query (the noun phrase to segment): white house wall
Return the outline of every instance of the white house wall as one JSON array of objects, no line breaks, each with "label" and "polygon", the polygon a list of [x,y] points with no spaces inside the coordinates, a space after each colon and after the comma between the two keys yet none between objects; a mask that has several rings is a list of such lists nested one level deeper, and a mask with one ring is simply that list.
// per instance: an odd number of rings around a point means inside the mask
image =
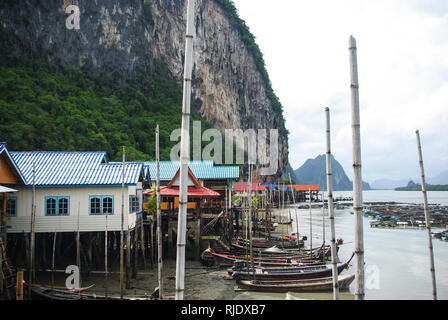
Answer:
[{"label": "white house wall", "polygon": [[[121,220],[122,200],[121,187],[59,187],[57,188],[36,188],[35,195],[36,212],[35,225],[35,233],[50,232],[70,232],[77,231],[78,227],[78,211],[79,213],[79,228],[80,232],[87,232],[104,231],[106,228],[106,215],[89,215],[89,196],[113,196],[113,214],[107,216],[107,227],[108,231],[121,231]],[[30,232],[31,224],[32,188],[15,188],[19,191],[12,196],[17,197],[17,216],[13,217],[7,217],[7,233],[15,233]],[[49,196],[66,196],[70,197],[69,204],[70,209],[69,216],[45,216],[45,197]],[[124,229],[134,229],[136,222],[136,213],[129,214],[129,195],[136,195],[137,188],[141,189],[141,185],[125,187],[124,191]]]}]

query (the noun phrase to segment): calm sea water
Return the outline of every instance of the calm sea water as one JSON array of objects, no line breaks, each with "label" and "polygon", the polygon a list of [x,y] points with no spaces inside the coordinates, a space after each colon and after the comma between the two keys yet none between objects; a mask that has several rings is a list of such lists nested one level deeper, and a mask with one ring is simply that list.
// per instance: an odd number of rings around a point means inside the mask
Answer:
[{"label": "calm sea water", "polygon": [[[419,300],[432,299],[432,288],[429,264],[429,253],[427,235],[425,229],[388,229],[370,228],[369,219],[364,217],[364,242],[366,269],[366,299],[375,300]],[[344,238],[344,245],[340,247],[339,256],[342,262],[348,259],[354,250],[354,216],[350,214],[351,209],[335,211],[335,220],[336,238]],[[448,300],[448,243],[437,239],[433,239],[438,298]],[[375,201],[387,202],[391,201],[407,203],[423,203],[422,192],[376,191],[364,191],[363,196],[364,202]],[[303,294],[299,293],[277,294],[267,294],[251,292],[239,293],[236,299],[332,299],[332,293],[321,293]],[[313,247],[320,245],[323,240],[323,220],[322,209],[312,209],[313,227]],[[309,235],[309,209],[296,209],[299,223],[299,234],[304,235]],[[428,192],[429,203],[448,205],[448,192]],[[287,232],[296,231],[295,216],[295,209],[283,211],[284,216],[290,214],[294,222]],[[341,293],[341,299],[354,299],[354,281],[350,288],[350,292]],[[352,192],[335,192],[335,196],[351,196]],[[326,219],[326,242],[330,239],[329,232],[328,219]],[[347,271],[342,273],[354,273],[354,266]]]}]

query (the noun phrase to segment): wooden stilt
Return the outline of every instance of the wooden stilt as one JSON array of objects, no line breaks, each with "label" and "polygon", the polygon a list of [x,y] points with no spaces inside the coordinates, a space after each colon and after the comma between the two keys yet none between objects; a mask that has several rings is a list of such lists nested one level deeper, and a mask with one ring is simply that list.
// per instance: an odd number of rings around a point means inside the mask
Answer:
[{"label": "wooden stilt", "polygon": [[133,241],[134,242],[133,247],[134,261],[133,265],[132,272],[133,279],[137,279],[137,275],[138,259],[138,237],[137,226],[134,230]]},{"label": "wooden stilt", "polygon": [[131,287],[131,280],[130,282],[131,276],[131,236],[129,228],[126,233],[126,289],[130,289]]},{"label": "wooden stilt", "polygon": [[142,258],[143,264],[143,270],[146,270],[146,264],[145,245],[145,241],[144,230],[144,226],[143,213],[141,214],[140,225],[140,246]]},{"label": "wooden stilt", "polygon": [[16,300],[23,300],[23,270],[22,272],[21,270],[17,272],[16,283]]},{"label": "wooden stilt", "polygon": [[54,278],[55,262],[56,242],[57,244],[57,233],[56,231],[54,232],[53,241],[52,259],[52,270],[51,281],[53,288],[55,284]]},{"label": "wooden stilt", "polygon": [[106,215],[105,218],[105,235],[104,250],[104,254],[105,272],[105,297],[108,297],[108,215]]}]

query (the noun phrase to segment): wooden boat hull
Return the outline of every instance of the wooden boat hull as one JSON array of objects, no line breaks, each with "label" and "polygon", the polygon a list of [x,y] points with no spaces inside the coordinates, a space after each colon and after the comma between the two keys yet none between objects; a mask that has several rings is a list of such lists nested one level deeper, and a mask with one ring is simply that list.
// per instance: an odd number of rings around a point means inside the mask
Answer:
[{"label": "wooden boat hull", "polygon": [[[94,300],[122,300],[120,297],[113,297],[111,296],[107,297],[99,295],[91,294],[76,293],[58,289],[43,287],[36,286],[32,286],[31,291],[32,296],[32,300]],[[123,300],[147,300],[151,300],[151,297],[124,297]]]},{"label": "wooden boat hull", "polygon": [[[216,265],[217,264],[223,267],[233,266],[235,262],[239,261],[246,262],[250,262],[251,258],[247,256],[239,256],[224,254],[220,254],[215,252],[211,249],[206,249],[201,255],[201,260],[208,266]],[[294,265],[298,265],[301,263],[320,263],[320,261],[312,260],[300,260],[294,259],[290,257],[281,257],[277,258],[273,257],[265,258],[254,257],[253,259],[255,265],[260,266],[285,267]]]},{"label": "wooden boat hull", "polygon": [[[233,273],[233,279],[238,281],[243,280],[258,280],[262,281],[273,280],[295,280],[312,279],[328,277],[332,277],[332,268],[324,266],[324,268],[317,266],[313,269],[306,269],[298,271],[294,270],[276,271],[275,269],[269,270],[264,270],[260,273],[256,273],[244,271],[238,271]],[[344,269],[348,268],[350,262],[353,258],[353,254],[349,261],[343,264],[339,265],[337,269],[339,275]]]},{"label": "wooden boat hull", "polygon": [[[328,277],[324,278],[303,280],[270,281],[240,280],[236,282],[239,288],[258,291],[275,292],[306,292],[327,291],[331,291],[333,288],[333,281],[332,277]],[[345,275],[338,277],[339,290],[347,290],[355,278],[354,274],[350,275]]]},{"label": "wooden boat hull", "polygon": [[[281,249],[292,249],[297,248],[295,249],[303,248],[304,246],[304,242],[300,240],[298,244],[297,241],[293,240],[272,240],[270,241],[257,241],[259,242],[254,241],[252,245],[253,248],[269,248],[275,246]],[[247,246],[245,245],[250,246],[250,242],[241,239],[238,241],[238,245]]]}]

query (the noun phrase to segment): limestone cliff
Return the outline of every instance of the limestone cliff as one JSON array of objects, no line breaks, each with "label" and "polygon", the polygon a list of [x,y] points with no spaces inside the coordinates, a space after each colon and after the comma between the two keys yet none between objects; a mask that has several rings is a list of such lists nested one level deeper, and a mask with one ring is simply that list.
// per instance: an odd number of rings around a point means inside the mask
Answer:
[{"label": "limestone cliff", "polygon": [[[122,84],[142,65],[150,65],[156,60],[164,62],[173,80],[182,83],[183,68],[186,0],[22,0],[20,1],[3,1],[0,5],[0,24],[3,34],[15,34],[11,45],[25,52],[37,52],[49,63],[59,60],[82,68],[97,76],[106,77]],[[267,92],[268,84],[256,63],[253,53],[242,40],[242,36],[230,18],[228,10],[214,0],[196,0],[196,28],[193,82],[193,98],[199,103],[201,115],[219,129],[279,129],[279,176],[286,167],[288,160],[288,139],[281,110],[276,110]],[[70,14],[65,11],[68,5],[77,5],[80,10],[80,30],[66,28],[66,20]],[[276,177],[261,177],[260,181],[275,181]]]}]

